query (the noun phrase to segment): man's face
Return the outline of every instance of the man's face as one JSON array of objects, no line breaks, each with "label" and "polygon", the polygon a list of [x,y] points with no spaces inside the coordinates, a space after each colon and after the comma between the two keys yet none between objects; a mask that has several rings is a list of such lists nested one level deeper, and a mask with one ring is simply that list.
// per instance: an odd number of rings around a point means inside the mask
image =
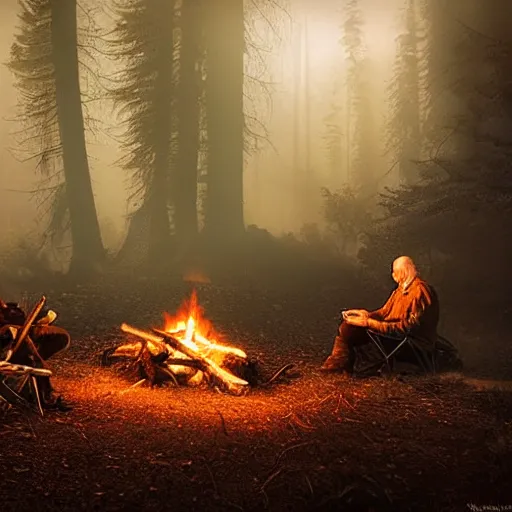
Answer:
[{"label": "man's face", "polygon": [[400,274],[399,270],[395,264],[394,263],[392,270],[392,277],[394,281],[398,284],[400,283]]}]

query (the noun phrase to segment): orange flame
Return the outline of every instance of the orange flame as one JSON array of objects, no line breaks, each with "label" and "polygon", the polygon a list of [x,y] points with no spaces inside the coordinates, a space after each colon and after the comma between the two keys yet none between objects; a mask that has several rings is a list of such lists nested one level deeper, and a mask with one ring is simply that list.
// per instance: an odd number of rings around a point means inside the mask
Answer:
[{"label": "orange flame", "polygon": [[191,349],[196,352],[205,350],[209,351],[211,350],[227,354],[230,353],[246,359],[247,355],[242,350],[220,344],[221,336],[214,328],[211,322],[205,318],[203,308],[199,305],[196,291],[193,289],[190,299],[183,302],[175,316],[164,313],[164,330],[173,336],[177,337]]}]

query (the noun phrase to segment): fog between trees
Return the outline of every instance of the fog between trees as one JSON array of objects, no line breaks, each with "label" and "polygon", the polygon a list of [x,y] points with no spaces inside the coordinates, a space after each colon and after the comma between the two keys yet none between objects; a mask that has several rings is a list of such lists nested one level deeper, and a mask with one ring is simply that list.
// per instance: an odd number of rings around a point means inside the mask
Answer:
[{"label": "fog between trees", "polygon": [[[22,242],[38,249],[45,233],[43,254],[55,269],[67,270],[69,260],[82,272],[103,265],[104,247],[111,256],[120,250],[124,261],[155,265],[164,254],[185,260],[199,238],[226,244],[243,236],[244,227],[255,225],[279,237],[291,232],[295,238],[333,256],[372,265],[382,264],[394,254],[407,251],[423,262],[460,260],[476,238],[483,237],[482,252],[492,246],[497,258],[506,258],[509,250],[499,227],[509,206],[510,81],[507,74],[510,51],[507,2],[423,0],[285,2],[248,1],[244,4],[226,0],[214,4],[194,0],[149,2],[133,0],[66,5],[58,0],[31,0],[2,2],[0,52],[8,66],[1,69],[2,225],[4,255]],[[462,225],[471,229],[455,243],[453,235]]]}]

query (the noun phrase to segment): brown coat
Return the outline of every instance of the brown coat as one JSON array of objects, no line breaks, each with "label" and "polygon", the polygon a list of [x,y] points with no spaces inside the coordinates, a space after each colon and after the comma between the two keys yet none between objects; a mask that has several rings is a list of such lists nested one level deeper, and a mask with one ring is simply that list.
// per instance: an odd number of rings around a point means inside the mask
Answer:
[{"label": "brown coat", "polygon": [[368,321],[368,328],[379,333],[386,334],[410,332],[415,337],[433,343],[437,341],[437,327],[439,319],[439,303],[435,289],[417,276],[405,292],[401,287],[397,287],[392,293],[384,305],[379,309],[370,313],[370,317]]}]

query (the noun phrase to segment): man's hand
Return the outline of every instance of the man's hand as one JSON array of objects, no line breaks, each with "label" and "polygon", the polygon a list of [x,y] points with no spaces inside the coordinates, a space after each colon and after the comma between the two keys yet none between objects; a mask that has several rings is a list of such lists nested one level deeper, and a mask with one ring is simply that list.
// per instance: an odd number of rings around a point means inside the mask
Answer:
[{"label": "man's hand", "polygon": [[363,317],[368,318],[369,314],[368,310],[362,309],[353,309],[351,310],[347,310],[343,312],[343,316],[346,320],[347,317],[355,316],[359,316]]},{"label": "man's hand", "polygon": [[367,327],[368,325],[369,312],[366,310],[351,310],[344,312],[343,317],[348,324],[363,327]]}]

